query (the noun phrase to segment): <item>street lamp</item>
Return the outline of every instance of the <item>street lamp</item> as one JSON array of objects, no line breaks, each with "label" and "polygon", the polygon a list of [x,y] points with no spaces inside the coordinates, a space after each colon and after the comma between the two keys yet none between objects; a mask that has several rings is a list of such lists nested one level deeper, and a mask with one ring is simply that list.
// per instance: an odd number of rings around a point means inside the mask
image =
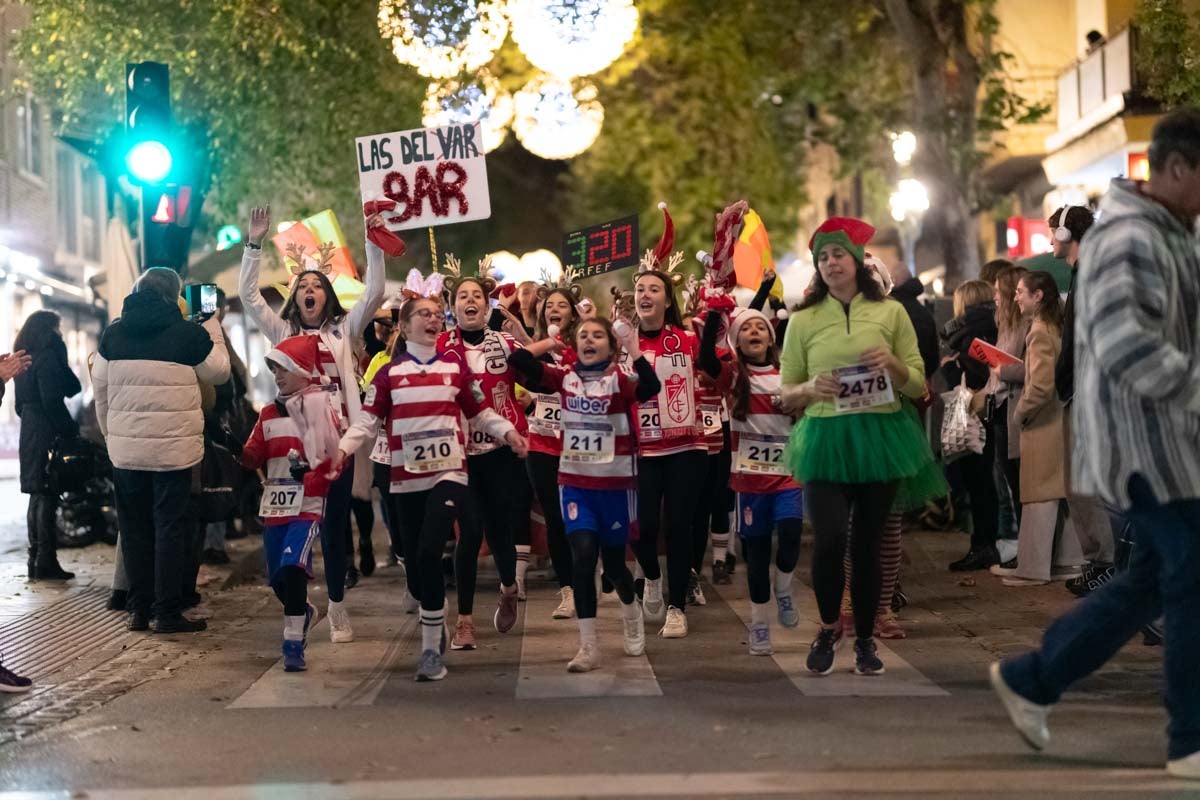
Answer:
[{"label": "street lamp", "polygon": [[915,274],[915,248],[920,230],[921,219],[929,207],[929,198],[925,188],[921,182],[913,178],[907,178],[899,181],[897,190],[891,194],[889,204],[892,217],[897,222],[901,238],[906,264],[910,272]]}]

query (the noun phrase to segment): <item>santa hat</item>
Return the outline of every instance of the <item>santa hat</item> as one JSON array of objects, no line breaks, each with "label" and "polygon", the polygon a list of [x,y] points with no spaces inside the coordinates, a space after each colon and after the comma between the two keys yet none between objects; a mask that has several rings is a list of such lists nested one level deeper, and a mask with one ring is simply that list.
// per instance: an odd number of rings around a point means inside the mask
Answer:
[{"label": "santa hat", "polygon": [[288,371],[311,377],[316,371],[319,356],[318,349],[318,337],[311,335],[296,335],[282,341],[273,349],[267,353],[265,357],[267,361],[277,364]]},{"label": "santa hat", "polygon": [[845,217],[831,217],[824,222],[813,234],[809,242],[809,248],[815,262],[818,258],[820,252],[827,244],[839,244],[852,254],[860,265],[864,264],[866,246],[875,233],[874,227],[860,219]]},{"label": "santa hat", "polygon": [[730,349],[736,351],[738,335],[743,325],[750,319],[761,319],[766,325],[771,344],[776,344],[776,337],[774,327],[768,317],[760,310],[743,307],[737,307],[731,312],[730,319],[728,337]]}]

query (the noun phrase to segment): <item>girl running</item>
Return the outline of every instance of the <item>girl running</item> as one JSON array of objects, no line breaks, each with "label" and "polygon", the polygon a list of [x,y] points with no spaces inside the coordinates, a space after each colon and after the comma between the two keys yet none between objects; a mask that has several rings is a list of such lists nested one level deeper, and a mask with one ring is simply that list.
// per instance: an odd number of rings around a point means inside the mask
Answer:
[{"label": "girl running", "polygon": [[933,458],[917,420],[902,411],[896,392],[915,398],[925,394],[923,365],[911,323],[901,304],[887,299],[864,265],[865,245],[875,231],[868,223],[848,218],[831,218],[818,228],[809,243],[818,268],[809,297],[789,320],[781,362],[781,382],[814,400],[792,432],[787,455],[793,477],[804,486],[815,537],[812,580],[823,625],[808,655],[808,669],[824,676],[832,671],[840,627],[838,623],[844,574],[843,563],[849,521],[853,513],[851,586],[855,621],[855,672],[866,675],[883,673],[872,632],[881,588],[880,541],[901,480],[916,476]]},{"label": "girl running", "polygon": [[[659,634],[665,638],[683,638],[689,633],[685,610],[692,565],[693,523],[707,464],[707,450],[700,427],[696,365],[700,343],[693,333],[684,330],[674,289],[683,276],[673,271],[682,262],[682,253],[671,254],[674,242],[673,224],[664,203],[658,204],[665,217],[665,230],[656,248],[645,255],[636,277],[633,301],[637,319],[638,349],[653,367],[662,387],[657,395],[637,404],[639,538],[635,552],[645,577],[644,608],[647,619],[665,621]],[[667,533],[668,599],[664,610],[661,570],[657,551],[662,509],[670,526]],[[632,370],[628,352],[623,357],[623,367]],[[618,333],[627,322],[621,319],[615,326]]]},{"label": "girl running", "polygon": [[[777,605],[779,624],[792,629],[800,623],[792,593],[792,579],[799,557],[803,510],[803,493],[800,485],[791,476],[782,455],[795,420],[781,409],[779,355],[771,322],[760,310],[736,309],[729,327],[729,342],[737,362],[724,368],[732,374],[731,408],[733,456],[731,486],[736,493],[736,530],[742,541],[751,600],[750,655],[772,655],[769,616],[772,595]],[[776,575],[773,583],[770,573],[773,530],[777,532]],[[701,362],[716,359],[715,348],[706,341]]]},{"label": "girl running", "polygon": [[661,390],[658,378],[639,350],[637,332],[628,324],[620,341],[632,363],[635,378],[620,370],[614,363],[618,341],[608,320],[592,319],[577,325],[575,342],[578,359],[573,367],[541,362],[528,350],[517,350],[510,359],[526,384],[557,394],[562,410],[562,441],[561,468],[558,475],[566,534],[573,556],[574,598],[581,639],[580,650],[567,666],[570,672],[588,672],[600,664],[595,625],[597,602],[595,576],[598,554],[621,602],[624,624],[624,648],[627,655],[638,656],[644,651],[643,615],[633,589],[633,579],[625,561],[626,547],[637,518],[634,493],[635,445],[630,423],[633,404],[647,402]]},{"label": "girl running", "polygon": [[[344,310],[327,275],[329,267],[324,250],[316,264],[301,251],[293,251],[295,283],[280,314],[274,313],[263,297],[258,287],[262,240],[270,229],[270,207],[253,208],[239,280],[239,294],[247,313],[274,347],[290,336],[299,334],[317,336],[320,357],[313,381],[331,393],[343,427],[357,421],[361,406],[356,378],[357,362],[353,346],[383,301],[385,278],[384,252],[368,238],[366,242],[367,267],[364,279],[365,292],[351,310]],[[350,463],[330,488],[325,511],[325,524],[321,526],[321,540],[328,594],[331,638],[334,643],[353,641],[353,629],[343,603],[347,570],[345,544],[350,522],[352,485],[356,465]],[[382,215],[374,214],[365,219],[368,232],[385,229]]]},{"label": "girl running", "polygon": [[[529,479],[544,515],[551,563],[560,587],[560,602],[551,615],[555,619],[568,619],[576,615],[573,594],[572,552],[565,537],[565,528],[559,501],[558,482],[562,444],[562,404],[558,392],[534,393],[533,411],[529,418],[529,454],[526,459]],[[543,288],[544,299],[537,317],[536,333],[539,341],[551,340],[555,343],[552,350],[540,358],[544,363],[570,368],[575,362],[575,349],[569,345],[562,347],[562,342],[573,342],[577,318],[576,303],[580,288],[571,284],[547,290]]]},{"label": "girl running", "polygon": [[391,364],[379,370],[368,389],[360,417],[341,440],[337,464],[378,435],[382,419],[387,421],[386,431],[391,451],[391,512],[401,520],[409,591],[420,603],[422,650],[416,674],[416,681],[439,681],[447,674],[442,658],[445,648],[445,587],[441,572],[442,546],[453,533],[453,524],[470,506],[465,468],[467,437],[460,419],[463,412],[471,419],[472,430],[482,431],[524,456],[526,444],[511,422],[483,404],[474,393],[473,380],[458,354],[452,351],[438,354],[435,345],[443,327],[441,305],[434,299],[424,298],[407,301],[400,313],[401,341]]},{"label": "girl running", "polygon": [[[520,504],[512,500],[528,493],[527,480],[519,458],[525,457],[482,427],[472,425],[466,447],[468,481],[479,513],[470,513],[460,520],[460,536],[455,557],[459,612],[452,649],[475,649],[473,607],[479,550],[485,534],[500,577],[501,591],[494,623],[499,633],[507,633],[516,623],[518,597],[514,532],[519,524],[528,525],[528,505],[523,509],[526,519],[522,522]],[[489,295],[496,286],[490,274],[490,258],[481,259],[478,277],[461,275],[461,264],[453,255],[447,255],[444,271],[458,325],[438,337],[436,345],[438,354],[455,353],[482,394],[481,404],[508,420],[523,437],[529,427],[524,411],[515,396],[516,379],[507,359],[520,346],[513,336],[486,328]]]}]

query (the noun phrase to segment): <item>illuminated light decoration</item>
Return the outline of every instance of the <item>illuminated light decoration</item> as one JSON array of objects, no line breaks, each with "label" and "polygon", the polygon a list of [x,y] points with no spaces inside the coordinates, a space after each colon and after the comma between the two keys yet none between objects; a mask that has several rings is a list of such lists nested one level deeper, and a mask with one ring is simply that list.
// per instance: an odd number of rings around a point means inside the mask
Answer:
[{"label": "illuminated light decoration", "polygon": [[488,63],[507,36],[509,24],[505,14],[503,0],[453,0],[449,3],[432,0],[380,0],[378,23],[381,36],[392,40],[393,53],[400,62],[413,66],[423,76],[438,79],[450,78],[465,72],[473,72]]},{"label": "illuminated light decoration", "polygon": [[530,63],[542,71],[563,79],[593,74],[603,69],[621,56],[637,29],[639,13],[630,0],[510,0],[509,7],[513,39]]},{"label": "illuminated light decoration", "polygon": [[595,85],[585,84],[574,92],[570,83],[545,75],[535,78],[516,94],[513,130],[524,147],[532,153],[545,159],[567,159],[578,155],[588,149],[598,137],[604,121],[604,109],[597,97]]},{"label": "illuminated light decoration", "polygon": [[442,83],[434,82],[429,85],[423,107],[422,124],[427,128],[437,128],[480,121],[485,152],[492,152],[504,142],[514,113],[514,104],[512,96],[502,88],[497,80],[485,70],[481,70],[473,82],[461,82],[453,80]]}]

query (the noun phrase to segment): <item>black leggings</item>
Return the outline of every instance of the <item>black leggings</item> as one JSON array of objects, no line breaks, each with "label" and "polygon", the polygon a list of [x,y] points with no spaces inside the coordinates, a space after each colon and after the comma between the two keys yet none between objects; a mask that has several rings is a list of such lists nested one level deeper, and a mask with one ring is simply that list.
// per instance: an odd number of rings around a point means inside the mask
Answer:
[{"label": "black leggings", "polygon": [[301,616],[306,614],[307,608],[307,587],[308,577],[304,569],[299,567],[285,567],[280,572],[272,588],[284,607],[284,615],[289,616]]},{"label": "black leggings", "polygon": [[472,615],[477,576],[477,562],[483,538],[486,538],[503,587],[515,585],[516,557],[513,536],[515,510],[513,500],[519,490],[517,481],[526,481],[520,461],[509,447],[501,447],[491,452],[466,458],[472,501],[459,517],[460,534],[455,553],[455,568],[459,614]]},{"label": "black leggings", "polygon": [[701,450],[691,450],[667,456],[638,458],[638,511],[639,537],[635,551],[639,563],[648,580],[661,579],[657,548],[662,513],[664,509],[669,528],[667,536],[668,602],[680,610],[684,609],[692,563],[693,525],[696,506],[699,505],[708,454]]},{"label": "black leggings", "polygon": [[704,480],[700,500],[695,507],[693,526],[692,557],[691,568],[697,572],[701,570],[707,551],[709,532],[724,534],[729,533],[729,484],[732,459],[728,445],[719,453],[709,453],[706,457]]},{"label": "black leggings", "polygon": [[882,577],[880,553],[883,530],[897,490],[897,482],[857,484],[840,484],[822,481],[809,481],[805,487],[808,513],[815,535],[812,574],[813,585],[822,622],[830,626],[838,621],[845,578],[843,561],[847,546],[848,524],[853,510],[853,534],[850,538],[852,572],[850,588],[855,620],[855,633],[859,639],[871,639],[881,590]]},{"label": "black leggings", "polygon": [[530,513],[534,494],[527,464],[516,465],[517,472],[514,476],[512,483],[515,494],[509,498],[508,503],[512,511],[512,528],[514,545],[522,545],[527,546],[531,544],[531,518]]},{"label": "black leggings", "polygon": [[626,546],[601,546],[598,534],[593,531],[579,530],[570,534],[567,538],[572,555],[575,579],[574,599],[577,616],[581,619],[595,618],[597,610],[597,596],[594,576],[598,557],[603,559],[603,572],[613,583],[622,603],[629,604],[635,601],[632,575],[625,561]]},{"label": "black leggings", "polygon": [[547,533],[547,544],[553,568],[560,587],[572,586],[572,549],[566,539],[557,480],[559,467],[559,457],[532,451],[527,454],[526,465],[531,485],[542,509]]},{"label": "black leggings", "polygon": [[400,521],[392,511],[389,499],[390,489],[390,466],[372,462],[374,473],[373,485],[379,489],[382,498],[381,511],[384,523],[387,529],[392,553],[398,558],[403,558],[403,543],[400,531]]},{"label": "black leggings", "polygon": [[344,592],[347,562],[345,545],[350,523],[354,460],[353,456],[345,461],[342,474],[331,485],[327,496],[324,519],[321,529],[321,544],[329,601],[340,602],[344,599]]},{"label": "black leggings", "polygon": [[[742,537],[743,550],[747,564],[747,577],[751,601],[757,604],[768,603],[773,595],[770,571],[772,540],[770,535]],[[778,544],[775,561],[778,570],[785,573],[794,571],[799,560],[802,525],[802,519],[784,519],[777,522]]]},{"label": "black leggings", "polygon": [[[371,500],[364,500],[351,496],[351,509],[355,524],[358,529],[360,541],[369,541],[374,525],[375,520],[373,504]],[[345,532],[346,554],[351,563],[355,553],[355,546],[352,528],[348,524]]]},{"label": "black leggings", "polygon": [[421,608],[428,611],[443,610],[445,603],[445,583],[441,568],[441,563],[444,544],[453,533],[455,517],[460,517],[470,504],[467,488],[457,482],[442,480],[429,490],[388,495],[392,506],[391,513],[404,520],[402,531],[405,552],[410,554],[405,563],[408,588],[411,594],[420,601]]}]

